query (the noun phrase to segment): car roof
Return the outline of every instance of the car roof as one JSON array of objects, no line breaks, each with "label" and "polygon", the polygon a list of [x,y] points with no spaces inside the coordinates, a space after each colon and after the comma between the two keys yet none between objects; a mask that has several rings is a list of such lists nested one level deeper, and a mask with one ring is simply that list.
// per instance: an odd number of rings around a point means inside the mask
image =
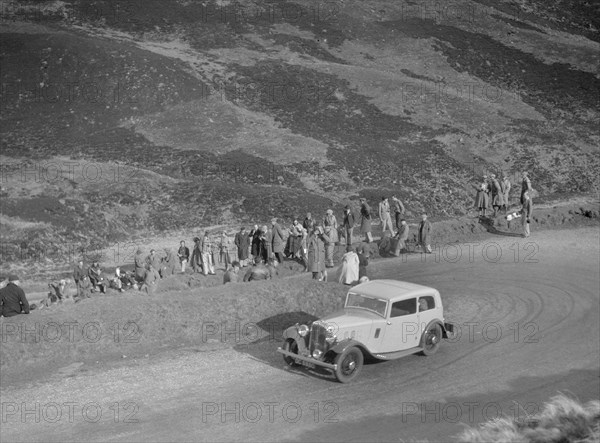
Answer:
[{"label": "car roof", "polygon": [[409,282],[387,279],[383,279],[379,280],[372,280],[355,286],[348,291],[351,293],[355,293],[367,296],[377,297],[383,299],[392,299],[416,296],[425,295],[431,295],[438,292],[436,289],[429,287]]}]

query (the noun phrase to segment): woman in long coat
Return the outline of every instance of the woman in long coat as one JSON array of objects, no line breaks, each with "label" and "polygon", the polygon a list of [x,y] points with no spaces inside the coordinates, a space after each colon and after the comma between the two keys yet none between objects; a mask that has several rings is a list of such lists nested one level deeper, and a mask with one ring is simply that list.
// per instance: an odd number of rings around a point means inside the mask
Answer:
[{"label": "woman in long coat", "polygon": [[475,199],[475,208],[477,208],[479,212],[479,216],[484,216],[485,218],[487,208],[489,204],[488,184],[487,180],[487,176],[483,176],[483,179],[478,186],[475,187],[476,191],[477,191]]},{"label": "woman in long coat", "polygon": [[360,212],[361,216],[361,227],[360,232],[366,235],[366,239],[367,243],[371,243],[373,240],[371,233],[371,219],[370,208],[367,203],[365,198],[360,198],[361,206]]},{"label": "woman in long coat", "polygon": [[329,267],[334,267],[334,260],[333,260],[335,245],[339,240],[338,235],[338,225],[337,220],[331,209],[326,210],[326,215],[323,222],[324,229],[324,233],[330,240],[325,244],[326,266]]},{"label": "woman in long coat", "polygon": [[319,274],[325,273],[325,242],[330,239],[325,235],[322,226],[315,226],[315,227],[309,236],[307,241],[308,247],[308,266],[309,270],[312,274],[313,279],[319,279]]}]

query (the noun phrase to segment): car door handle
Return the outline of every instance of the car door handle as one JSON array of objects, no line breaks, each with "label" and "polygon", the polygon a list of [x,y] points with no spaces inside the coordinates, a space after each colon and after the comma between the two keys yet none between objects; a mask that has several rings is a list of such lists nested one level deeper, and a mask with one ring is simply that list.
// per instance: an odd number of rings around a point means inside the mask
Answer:
[{"label": "car door handle", "polygon": [[391,325],[391,322],[389,321],[386,322],[387,325]]}]

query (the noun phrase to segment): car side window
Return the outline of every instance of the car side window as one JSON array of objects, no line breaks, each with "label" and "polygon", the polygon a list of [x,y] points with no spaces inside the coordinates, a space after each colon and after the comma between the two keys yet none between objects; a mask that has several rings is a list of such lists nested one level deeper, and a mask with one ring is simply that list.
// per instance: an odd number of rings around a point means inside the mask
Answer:
[{"label": "car side window", "polygon": [[432,296],[424,296],[419,298],[419,302],[418,304],[419,308],[419,312],[420,312],[435,308],[435,304],[434,297]]},{"label": "car side window", "polygon": [[391,313],[390,317],[397,317],[416,313],[416,297],[411,299],[403,300],[396,302],[392,304]]}]

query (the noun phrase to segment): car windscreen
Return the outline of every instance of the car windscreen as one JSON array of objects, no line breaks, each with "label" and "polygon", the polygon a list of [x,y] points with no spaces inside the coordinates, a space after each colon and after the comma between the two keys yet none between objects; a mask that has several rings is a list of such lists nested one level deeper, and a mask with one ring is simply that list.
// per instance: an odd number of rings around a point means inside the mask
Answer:
[{"label": "car windscreen", "polygon": [[386,300],[379,299],[371,297],[367,297],[362,295],[353,293],[349,293],[347,297],[345,307],[348,308],[358,308],[368,310],[376,313],[384,317],[386,312],[387,302]]}]

